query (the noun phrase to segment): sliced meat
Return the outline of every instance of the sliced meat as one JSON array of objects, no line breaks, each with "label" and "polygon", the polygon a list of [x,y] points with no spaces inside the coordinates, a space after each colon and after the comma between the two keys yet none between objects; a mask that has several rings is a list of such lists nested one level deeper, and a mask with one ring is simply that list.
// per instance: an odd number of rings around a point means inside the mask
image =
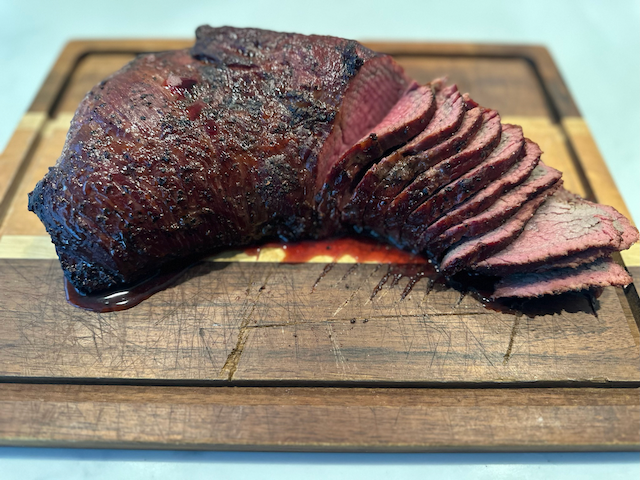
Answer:
[{"label": "sliced meat", "polygon": [[440,271],[446,275],[450,276],[498,252],[514,241],[519,235],[540,206],[554,190],[555,186],[523,204],[518,211],[501,226],[480,236],[461,241],[448,251],[440,264]]},{"label": "sliced meat", "polygon": [[[566,195],[534,214],[547,195],[560,185],[555,172],[541,165],[530,180],[523,180],[536,164],[540,152],[527,143],[524,159],[499,178],[517,158],[518,144],[510,138],[512,126],[501,132],[500,118],[440,79],[420,88],[390,56],[376,53],[353,41],[331,37],[311,36],[252,29],[202,27],[198,29],[193,49],[143,54],[89,91],[76,112],[60,158],[30,194],[29,208],[40,217],[54,243],[67,279],[83,294],[126,287],[161,270],[222,248],[239,247],[276,238],[289,241],[337,236],[355,227],[406,248],[435,244],[445,253],[441,268],[446,275],[468,267],[503,273],[534,269],[536,274],[550,262],[583,270],[593,258],[627,246],[638,238],[638,232],[613,210]],[[599,282],[574,281],[571,288]],[[408,220],[410,235],[401,235]]]},{"label": "sliced meat", "polygon": [[[432,224],[428,226],[422,235],[421,240],[426,245],[449,229],[461,224],[465,220],[477,215],[490,207],[506,192],[526,180],[539,162],[541,151],[536,144],[525,138],[524,157],[518,161],[515,165],[500,178],[492,183],[472,197],[452,210]],[[448,245],[450,245],[460,240],[463,236],[459,236]]]},{"label": "sliced meat", "polygon": [[381,158],[386,151],[398,147],[424,130],[435,110],[434,94],[430,86],[419,86],[414,83],[377,126],[351,147],[332,167],[322,185],[317,208],[325,225],[335,224],[337,228],[343,203],[342,198],[347,201],[361,177],[370,167],[374,163]]},{"label": "sliced meat", "polygon": [[405,143],[409,139],[414,137],[425,129],[430,122],[436,109],[436,104],[434,91],[430,84],[419,86],[415,83],[398,102],[378,125],[371,132],[376,135],[381,153]]},{"label": "sliced meat", "polygon": [[[389,173],[377,182],[377,186],[361,215],[361,224],[369,227],[379,224],[379,217],[387,215],[387,210],[395,197],[420,174],[437,165],[447,157],[460,148],[476,134],[482,123],[482,115],[479,107],[466,112],[461,128],[448,139],[430,149],[420,153],[406,157],[397,156],[397,161],[392,164]],[[357,188],[359,198],[364,198],[365,188]]]},{"label": "sliced meat", "polygon": [[564,293],[564,292],[598,288],[609,286],[625,286],[633,281],[627,272],[609,257],[599,259],[591,263],[582,265],[577,268],[560,268],[539,272],[514,274],[504,277],[496,285],[491,299],[499,299],[513,297],[527,298]]},{"label": "sliced meat", "polygon": [[462,175],[482,162],[498,143],[501,135],[500,116],[494,110],[485,110],[482,115],[483,123],[471,142],[459,153],[444,160],[419,175],[391,202],[384,216],[385,233],[393,240],[398,241],[402,227],[410,213],[425,201],[439,189]]},{"label": "sliced meat", "polygon": [[638,240],[638,230],[623,216],[611,207],[593,203],[562,189],[545,203],[527,225],[522,234],[510,245],[502,251],[478,264],[475,268],[482,272],[489,272],[493,274],[503,274],[534,269],[539,266],[564,260],[567,256],[593,249],[604,249],[615,251],[627,249]]},{"label": "sliced meat", "polygon": [[460,128],[466,108],[465,103],[456,85],[451,85],[444,88],[440,87],[436,99],[437,113],[427,127],[401,150],[404,157],[413,154],[423,151],[439,143],[454,133]]},{"label": "sliced meat", "polygon": [[483,162],[439,191],[428,199],[410,215],[402,229],[401,242],[406,245],[412,245],[412,249],[420,251],[427,247],[421,236],[427,227],[443,214],[470,197],[496,179],[513,166],[523,153],[524,139],[521,127],[505,124],[503,128],[500,143]]},{"label": "sliced meat", "polygon": [[[450,151],[464,144],[479,128],[481,119],[479,110],[465,113],[464,103],[455,85],[437,92],[436,98],[437,110],[429,125],[413,141],[382,159],[366,172],[356,187],[352,197],[343,208],[342,220],[356,226],[364,225],[365,212],[369,212],[368,216],[379,214],[377,205],[386,206],[385,198],[392,198],[418,174],[439,161]],[[417,157],[412,154],[418,146],[426,148],[435,144],[453,133],[459,125],[460,129],[427,157],[423,156]],[[378,193],[383,184],[385,189]]]},{"label": "sliced meat", "polygon": [[540,162],[527,180],[496,200],[492,206],[474,217],[464,220],[450,228],[438,237],[430,242],[427,247],[431,255],[437,258],[440,254],[457,242],[464,238],[474,237],[483,234],[499,227],[510,217],[519,210],[522,205],[542,192],[557,184],[560,180],[562,173]]}]

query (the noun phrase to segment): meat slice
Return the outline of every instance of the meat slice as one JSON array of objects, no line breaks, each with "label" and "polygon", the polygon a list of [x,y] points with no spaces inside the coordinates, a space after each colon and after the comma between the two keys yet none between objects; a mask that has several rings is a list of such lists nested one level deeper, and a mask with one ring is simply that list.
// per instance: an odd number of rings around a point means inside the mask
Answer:
[{"label": "meat slice", "polygon": [[591,248],[584,251],[573,254],[557,260],[551,263],[544,264],[534,267],[527,265],[523,266],[522,274],[531,271],[541,272],[552,269],[565,268],[576,268],[585,264],[591,263],[600,258],[611,255],[615,250],[607,248]]},{"label": "meat slice", "polygon": [[[472,197],[449,212],[426,228],[421,237],[421,241],[430,248],[434,245],[433,240],[446,231],[461,224],[465,220],[477,215],[490,207],[506,192],[526,180],[539,162],[541,151],[536,144],[525,138],[524,157],[518,161],[515,165],[500,178],[492,183]],[[451,242],[451,244],[461,239],[464,234],[464,229],[462,229],[462,235]]]},{"label": "meat slice", "polygon": [[501,226],[482,235],[461,241],[447,252],[440,263],[440,271],[446,275],[450,276],[481,261],[503,249],[517,238],[540,206],[546,199],[560,185],[556,185],[527,202],[510,218]]},{"label": "meat slice", "polygon": [[334,231],[339,225],[340,215],[343,205],[350,197],[358,181],[371,165],[381,158],[385,152],[401,145],[425,129],[435,110],[434,94],[430,86],[418,86],[415,82],[393,107],[380,123],[341,156],[339,161],[334,164],[323,182],[319,176],[316,180],[316,188],[320,190],[317,210],[320,214],[325,227],[330,226]]},{"label": "meat slice", "polygon": [[499,142],[501,134],[500,116],[494,110],[487,110],[482,113],[483,123],[473,139],[461,152],[442,161],[419,175],[392,201],[387,210],[384,219],[385,234],[398,243],[401,229],[410,213],[425,201],[439,189],[462,175],[483,161]]},{"label": "meat slice", "polygon": [[610,252],[627,249],[638,240],[638,231],[626,218],[611,207],[593,203],[562,189],[552,197],[540,208],[519,237],[505,249],[475,266],[477,270],[499,275],[532,270],[540,266],[551,264],[557,261],[566,261],[567,256],[594,249],[604,249]]},{"label": "meat slice", "polygon": [[456,85],[452,85],[444,87],[440,80],[436,80],[434,87],[438,92],[436,97],[437,113],[427,127],[401,150],[403,157],[423,151],[439,143],[454,133],[460,128],[466,108],[466,105]]},{"label": "meat slice", "polygon": [[[417,174],[441,160],[449,151],[464,144],[479,128],[481,119],[479,110],[465,113],[464,101],[454,84],[437,92],[436,99],[436,112],[430,123],[414,140],[382,159],[368,170],[355,188],[352,197],[342,210],[342,220],[356,226],[363,226],[365,213],[369,211],[369,216],[379,214],[378,205],[385,206],[385,198],[389,196],[394,197]],[[420,156],[413,156],[417,148],[434,145],[441,147],[427,157],[425,152]],[[441,144],[437,145],[443,139],[453,133],[459,126],[460,130]],[[378,192],[384,184],[384,192]]]},{"label": "meat slice", "polygon": [[575,268],[557,268],[542,272],[520,273],[509,275],[501,279],[496,285],[492,296],[494,300],[513,297],[527,298],[558,294],[570,291],[575,291],[613,286],[625,286],[633,281],[627,272],[610,258],[606,257]]},{"label": "meat slice", "polygon": [[457,242],[464,238],[476,237],[499,227],[519,209],[525,203],[558,183],[562,177],[560,172],[540,162],[532,172],[528,179],[520,185],[495,200],[494,204],[479,214],[456,224],[428,243],[427,247],[431,255],[437,258],[440,254]]},{"label": "meat slice", "polygon": [[401,240],[403,244],[412,245],[412,249],[419,251],[423,250],[427,245],[422,239],[422,235],[426,228],[444,213],[461,203],[499,177],[517,161],[523,151],[524,139],[521,127],[505,124],[503,126],[501,139],[499,144],[483,162],[439,191],[428,199],[408,217],[402,229]]},{"label": "meat slice", "polygon": [[[459,129],[444,140],[423,151],[414,152],[412,148],[404,149],[399,152],[401,155],[395,164],[391,165],[390,176],[393,180],[395,176],[406,177],[399,172],[413,170],[416,174],[416,168],[423,171],[435,165],[447,157],[457,153],[475,136],[482,125],[483,117],[481,108],[473,108],[466,111]],[[407,152],[413,152],[408,155]]]},{"label": "meat slice", "polygon": [[55,245],[66,276],[79,291],[90,292],[133,283],[168,263],[222,247],[247,244],[274,237],[292,240],[317,236],[323,226],[317,212],[314,185],[319,172],[327,173],[345,152],[383,120],[411,84],[392,57],[376,53],[353,41],[338,38],[273,32],[262,30],[200,27],[194,49],[142,55],[88,92],[76,113],[60,159],[30,195],[29,208],[41,218]]}]

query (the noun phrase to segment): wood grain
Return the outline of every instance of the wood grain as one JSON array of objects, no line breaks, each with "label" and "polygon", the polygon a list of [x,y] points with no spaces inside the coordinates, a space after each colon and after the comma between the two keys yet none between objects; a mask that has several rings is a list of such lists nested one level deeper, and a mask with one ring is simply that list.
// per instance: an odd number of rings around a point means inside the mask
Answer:
[{"label": "wood grain", "polygon": [[19,185],[14,186],[15,193],[12,199],[7,204],[3,222],[0,226],[0,235],[10,234],[19,235],[47,235],[43,225],[35,215],[28,212],[28,193],[32,191],[36,184],[44,175],[50,166],[54,165],[62,149],[71,118],[70,114],[59,115],[54,119],[46,121],[38,135],[37,147],[33,149]]},{"label": "wood grain", "polygon": [[62,289],[62,273],[57,261],[31,260],[0,260],[0,281],[5,290],[0,302],[0,323],[4,325],[0,346],[0,376],[7,378],[83,378],[209,381],[226,381],[394,383],[615,382],[640,382],[638,339],[632,333],[614,289],[610,287],[595,304],[595,311],[585,295],[568,295],[540,302],[525,315],[491,311],[472,297],[422,279],[405,299],[401,299],[409,278],[385,284],[373,295],[390,267],[381,265],[337,264],[321,278],[327,267],[322,264],[208,263],[190,270],[179,285],[157,294],[132,310],[102,314],[83,311],[67,304]]},{"label": "wood grain", "polygon": [[[532,304],[524,315],[489,310],[472,298],[421,279],[407,298],[401,299],[407,280],[386,283],[372,300],[371,296],[388,267],[372,265],[336,265],[313,287],[325,265],[209,263],[190,271],[178,285],[125,312],[98,315],[77,309],[65,303],[59,264],[34,240],[40,260],[26,260],[33,248],[22,249],[22,258],[0,259],[0,323],[0,444],[86,447],[400,451],[640,449],[640,335],[633,313],[638,297],[609,288],[595,304],[580,294]],[[393,54],[411,75],[423,83],[444,74],[482,103],[500,111],[504,121],[522,124],[527,135],[540,143],[547,163],[564,171],[565,183],[572,191],[621,206],[614,184],[589,182],[607,170],[547,49],[536,46],[380,43],[368,42],[372,48]],[[75,41],[67,45],[0,160],[0,236],[37,239],[46,233],[36,217],[26,212],[26,196],[60,154],[72,113],[88,89],[141,52],[188,47],[192,41],[172,40]],[[150,383],[156,386],[116,385]]]},{"label": "wood grain", "polygon": [[628,269],[634,280],[634,285],[637,292],[640,292],[640,266],[633,266],[628,268]]},{"label": "wood grain", "polygon": [[39,136],[40,131],[47,118],[45,114],[36,112],[29,112],[23,118],[10,139],[5,149],[0,156],[0,227],[5,221],[9,208],[28,166]]},{"label": "wood grain", "polygon": [[0,384],[0,444],[39,446],[199,449],[343,451],[481,451],[636,450],[640,442],[640,391],[636,389],[420,389],[219,387],[209,388]]}]

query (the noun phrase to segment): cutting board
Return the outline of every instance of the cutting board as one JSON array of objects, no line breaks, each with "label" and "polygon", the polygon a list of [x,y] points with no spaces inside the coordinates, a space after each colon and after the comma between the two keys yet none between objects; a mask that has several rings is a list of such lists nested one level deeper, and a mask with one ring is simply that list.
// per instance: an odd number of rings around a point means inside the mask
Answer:
[{"label": "cutting board", "polygon": [[[189,46],[187,41],[139,40],[131,41],[81,41],[68,43],[0,159],[0,444],[91,447],[367,451],[627,450],[640,448],[640,359],[638,321],[640,305],[635,287],[606,289],[598,301],[579,293],[531,303],[522,311],[493,310],[472,297],[422,278],[413,284],[385,263],[354,263],[351,256],[320,255],[305,263],[284,263],[285,251],[275,246],[259,256],[230,251],[188,270],[178,283],[128,311],[99,314],[75,308],[65,301],[61,270],[42,225],[26,208],[27,194],[61,152],[71,115],[88,89],[140,53]],[[423,83],[444,74],[482,104],[499,110],[505,122],[522,124],[526,135],[541,144],[545,162],[563,171],[567,189],[613,206],[630,216],[546,48],[505,45],[372,43],[370,47],[394,55],[410,75]],[[638,280],[637,245],[623,259]]]}]

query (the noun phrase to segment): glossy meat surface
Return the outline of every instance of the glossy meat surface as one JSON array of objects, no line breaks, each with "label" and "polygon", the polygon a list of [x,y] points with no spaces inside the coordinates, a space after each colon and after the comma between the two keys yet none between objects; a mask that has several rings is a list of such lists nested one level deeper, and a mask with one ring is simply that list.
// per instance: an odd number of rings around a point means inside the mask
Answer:
[{"label": "glossy meat surface", "polygon": [[164,267],[180,266],[217,249],[247,245],[278,238],[289,241],[362,233],[429,257],[444,276],[475,270],[503,277],[495,297],[539,295],[625,282],[627,278],[611,265],[609,255],[638,241],[638,231],[612,208],[591,203],[562,191],[547,200],[562,185],[561,174],[540,161],[541,150],[514,125],[503,125],[497,112],[481,106],[441,78],[421,86],[409,79],[391,57],[371,51],[356,42],[338,38],[226,27],[199,27],[193,49],[142,55],[91,90],[78,108],[59,159],[30,195],[29,208],[41,218],[55,245],[67,278],[83,294],[131,285]]},{"label": "glossy meat surface", "polygon": [[373,52],[353,41],[335,38],[271,32],[262,30],[200,27],[193,51],[184,50],[143,55],[89,91],[76,113],[61,158],[30,195],[30,208],[40,216],[52,237],[68,278],[80,291],[92,291],[132,282],[163,264],[225,246],[247,244],[276,236],[289,240],[313,237],[319,230],[314,183],[321,170],[328,171],[350,145],[376,126],[401,97],[409,83],[400,67],[390,57]]}]

